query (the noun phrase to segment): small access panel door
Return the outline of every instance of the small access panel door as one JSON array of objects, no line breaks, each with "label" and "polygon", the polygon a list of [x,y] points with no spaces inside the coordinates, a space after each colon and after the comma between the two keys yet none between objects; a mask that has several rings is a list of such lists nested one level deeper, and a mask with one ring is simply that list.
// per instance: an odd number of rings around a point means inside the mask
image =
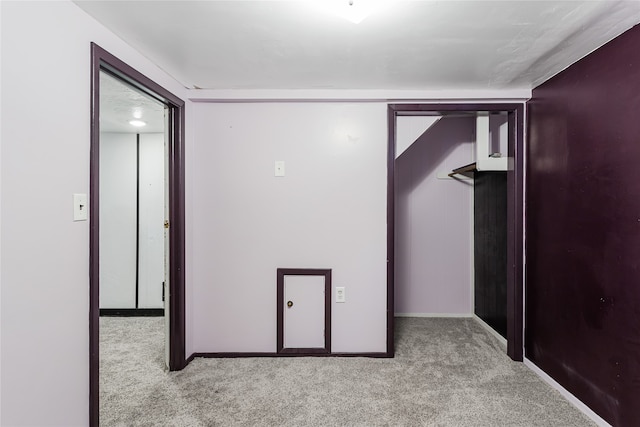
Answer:
[{"label": "small access panel door", "polygon": [[306,269],[278,269],[278,353],[312,354],[323,353],[330,353],[330,307],[331,281],[330,270]]}]

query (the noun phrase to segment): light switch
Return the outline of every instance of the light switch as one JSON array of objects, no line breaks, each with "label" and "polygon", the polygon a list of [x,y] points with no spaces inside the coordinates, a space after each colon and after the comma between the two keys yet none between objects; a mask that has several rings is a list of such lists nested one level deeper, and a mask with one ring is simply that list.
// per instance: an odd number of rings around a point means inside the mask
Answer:
[{"label": "light switch", "polygon": [[283,161],[275,161],[275,176],[277,177],[281,177],[285,176],[285,162]]},{"label": "light switch", "polygon": [[88,213],[87,196],[86,194],[79,194],[75,193],[77,194],[73,194],[73,221],[86,221],[88,217]]},{"label": "light switch", "polygon": [[337,287],[335,288],[336,294],[335,292],[336,299],[336,303],[343,303],[346,301],[345,294],[345,287]]}]

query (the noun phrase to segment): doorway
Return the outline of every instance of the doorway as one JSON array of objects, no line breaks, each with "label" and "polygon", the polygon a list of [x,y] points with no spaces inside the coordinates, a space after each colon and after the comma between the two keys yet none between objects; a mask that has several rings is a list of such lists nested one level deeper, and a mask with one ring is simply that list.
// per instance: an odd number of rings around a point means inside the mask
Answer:
[{"label": "doorway", "polygon": [[165,130],[167,126],[164,104],[132,87],[120,79],[102,70],[100,74],[100,163],[99,167],[100,245],[100,316],[164,316],[165,286],[165,248],[166,230],[163,225],[165,220],[165,190],[167,182],[165,178],[166,146]]},{"label": "doorway", "polygon": [[[184,275],[184,212],[185,208],[184,195],[184,128],[185,114],[183,101],[92,42],[91,47],[91,142],[90,165],[90,283],[89,349],[90,355],[89,413],[91,426],[99,426],[99,354],[100,278],[101,231],[109,232],[101,229],[100,206],[101,195],[100,174],[101,145],[100,122],[101,89],[100,76],[104,73],[143,93],[162,105],[164,110],[166,151],[164,168],[167,182],[164,202],[166,211],[161,215],[168,219],[165,224],[167,247],[161,250],[166,254],[168,269],[166,273],[165,305],[163,310],[166,317],[167,333],[167,364],[170,371],[180,370],[186,365],[185,352]],[[139,298],[140,292],[136,292],[134,298]]]},{"label": "doorway", "polygon": [[523,211],[523,104],[513,104],[390,104],[388,108],[388,155],[387,232],[388,240],[387,299],[388,303],[387,334],[387,353],[393,356],[394,348],[395,285],[395,249],[396,189],[397,172],[395,168],[397,137],[397,118],[404,116],[448,116],[464,114],[477,114],[482,111],[486,114],[505,112],[507,116],[508,129],[507,136],[507,158],[502,160],[506,162],[506,267],[506,326],[507,354],[514,360],[522,361],[523,318],[522,284],[523,270],[522,262],[523,256]]}]

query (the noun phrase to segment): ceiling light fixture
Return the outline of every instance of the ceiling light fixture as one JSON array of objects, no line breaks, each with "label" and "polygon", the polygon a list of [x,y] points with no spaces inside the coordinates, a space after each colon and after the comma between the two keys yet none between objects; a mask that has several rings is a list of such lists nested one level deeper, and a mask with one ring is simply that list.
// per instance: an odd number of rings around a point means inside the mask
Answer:
[{"label": "ceiling light fixture", "polygon": [[355,24],[359,23],[372,14],[389,5],[394,0],[314,0],[313,4],[320,9],[322,9],[349,21]]},{"label": "ceiling light fixture", "polygon": [[142,111],[139,109],[135,109],[133,112],[133,117],[136,119],[141,119],[142,117]]},{"label": "ceiling light fixture", "polygon": [[142,127],[146,125],[146,122],[139,120],[133,120],[129,121],[129,124],[136,127]]}]

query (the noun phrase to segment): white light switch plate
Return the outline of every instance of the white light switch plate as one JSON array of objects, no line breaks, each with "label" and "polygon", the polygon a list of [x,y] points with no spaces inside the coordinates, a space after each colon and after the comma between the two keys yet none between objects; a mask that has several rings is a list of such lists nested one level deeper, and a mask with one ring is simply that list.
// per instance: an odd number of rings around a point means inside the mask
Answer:
[{"label": "white light switch plate", "polygon": [[285,162],[283,161],[275,161],[275,176],[277,177],[281,177],[285,176]]},{"label": "white light switch plate", "polygon": [[345,287],[336,287],[335,290],[336,303],[343,303],[346,301],[345,292]]},{"label": "white light switch plate", "polygon": [[88,217],[88,213],[87,196],[86,194],[79,194],[75,193],[77,194],[73,194],[73,221],[86,221]]}]

